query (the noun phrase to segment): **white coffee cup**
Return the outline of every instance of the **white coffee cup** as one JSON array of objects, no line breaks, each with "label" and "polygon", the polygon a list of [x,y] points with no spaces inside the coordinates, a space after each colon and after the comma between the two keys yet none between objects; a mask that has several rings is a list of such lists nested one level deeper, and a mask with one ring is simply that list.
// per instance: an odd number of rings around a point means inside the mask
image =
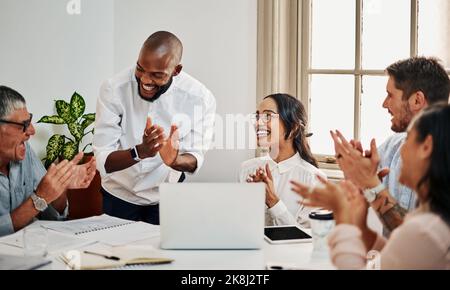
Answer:
[{"label": "white coffee cup", "polygon": [[327,252],[328,250],[327,238],[332,229],[334,228],[335,224],[332,211],[321,209],[313,210],[309,215],[311,227],[311,231],[313,239],[313,246],[315,252]]}]

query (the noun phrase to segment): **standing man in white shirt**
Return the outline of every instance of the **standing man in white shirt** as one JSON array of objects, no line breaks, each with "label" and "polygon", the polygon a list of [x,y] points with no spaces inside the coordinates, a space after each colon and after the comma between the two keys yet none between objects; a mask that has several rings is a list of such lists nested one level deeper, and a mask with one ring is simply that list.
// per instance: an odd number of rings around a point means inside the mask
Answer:
[{"label": "standing man in white shirt", "polygon": [[216,104],[214,96],[205,86],[182,70],[181,60],[183,48],[180,40],[170,32],[160,31],[151,35],[142,46],[136,65],[126,70],[103,83],[97,103],[95,129],[93,146],[102,180],[103,209],[106,214],[127,219],[159,224],[159,195],[158,188],[161,183],[178,181],[183,172],[196,173],[203,164],[204,155],[212,140]]}]

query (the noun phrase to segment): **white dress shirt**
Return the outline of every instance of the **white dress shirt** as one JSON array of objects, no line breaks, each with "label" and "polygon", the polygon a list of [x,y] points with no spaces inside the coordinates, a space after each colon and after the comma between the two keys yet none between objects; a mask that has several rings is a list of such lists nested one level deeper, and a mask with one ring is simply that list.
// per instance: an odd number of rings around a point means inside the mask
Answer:
[{"label": "white dress shirt", "polygon": [[177,124],[179,129],[180,145],[179,153],[189,153],[197,159],[197,166],[196,173],[200,169],[204,160],[204,155],[212,140],[216,103],[214,96],[204,85],[186,73],[182,72],[177,76],[173,77],[173,81],[169,89],[154,102],[143,100],[138,93],[138,84],[134,75],[135,65],[103,83],[101,87],[96,109],[95,134],[93,140],[93,147],[97,162],[97,167],[102,177],[102,187],[111,194],[132,204],[142,205],[157,204],[159,200],[158,186],[164,182],[176,182],[181,174],[175,171],[164,164],[159,154],[152,158],[145,159],[130,167],[107,175],[105,168],[105,163],[109,154],[115,151],[129,149],[141,143],[147,117],[151,117],[152,123],[162,127],[167,138],[170,132],[171,124]]},{"label": "white dress shirt", "polygon": [[275,191],[279,199],[278,203],[271,208],[268,208],[266,214],[266,226],[277,225],[293,225],[298,224],[304,227],[309,227],[309,214],[312,208],[304,207],[297,202],[303,198],[291,190],[290,180],[294,180],[307,185],[315,186],[319,182],[316,175],[326,178],[324,173],[309,163],[302,159],[297,152],[295,155],[288,159],[278,163],[271,159],[269,155],[248,160],[242,163],[240,173],[240,182],[246,182],[249,174],[254,174],[259,167],[265,168],[265,166],[268,162],[272,174]]}]

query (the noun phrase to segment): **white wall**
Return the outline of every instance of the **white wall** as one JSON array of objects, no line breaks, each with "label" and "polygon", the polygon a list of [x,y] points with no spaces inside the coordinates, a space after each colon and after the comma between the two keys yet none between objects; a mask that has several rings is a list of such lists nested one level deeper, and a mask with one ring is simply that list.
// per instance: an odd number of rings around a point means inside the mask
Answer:
[{"label": "white wall", "polygon": [[[68,15],[66,11],[67,0],[0,0],[0,83],[11,86],[23,94],[27,100],[29,110],[39,117],[45,114],[53,114],[53,100],[59,98],[69,99],[75,89],[86,98],[88,112],[94,111],[96,98],[101,81],[136,62],[141,44],[153,31],[168,30],[178,35],[184,44],[184,69],[205,84],[216,95],[218,114],[254,112],[256,103],[256,30],[257,0],[81,0],[81,15]],[[198,175],[188,178],[192,181],[235,181],[239,164],[254,155],[252,150],[212,150],[207,155],[204,166]],[[44,156],[46,140],[59,129],[41,124],[36,126],[38,133],[30,142],[40,157]]]},{"label": "white wall", "polygon": [[[69,101],[72,93],[76,91],[85,97],[87,105],[86,112],[95,112],[95,103],[101,81],[113,73],[113,6],[110,0],[81,1],[82,9],[80,15],[69,15],[66,10],[66,4],[70,1],[52,0],[0,0],[0,84],[12,87],[21,93],[26,98],[28,110],[33,113],[35,122],[43,115],[55,114],[53,100],[62,99]],[[44,124],[37,124],[36,128],[37,134],[30,140],[31,144],[40,157],[45,157],[45,148],[48,138],[56,132],[64,132],[64,127]]]}]

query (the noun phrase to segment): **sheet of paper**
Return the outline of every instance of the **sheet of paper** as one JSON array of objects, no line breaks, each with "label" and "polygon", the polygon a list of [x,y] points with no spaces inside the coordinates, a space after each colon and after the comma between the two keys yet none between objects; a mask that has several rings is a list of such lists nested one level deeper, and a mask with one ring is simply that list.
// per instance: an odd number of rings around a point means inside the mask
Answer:
[{"label": "sheet of paper", "polygon": [[0,270],[28,270],[37,269],[50,263],[52,261],[39,257],[30,257],[16,256],[4,255],[0,255]]},{"label": "sheet of paper", "polygon": [[[47,231],[48,239],[48,246],[47,250],[49,253],[53,253],[65,250],[76,249],[80,247],[88,245],[96,242],[85,238],[60,233],[50,230]],[[23,231],[19,231],[11,235],[4,237],[0,239],[0,243],[16,247],[23,249],[24,245],[23,240]]]}]

